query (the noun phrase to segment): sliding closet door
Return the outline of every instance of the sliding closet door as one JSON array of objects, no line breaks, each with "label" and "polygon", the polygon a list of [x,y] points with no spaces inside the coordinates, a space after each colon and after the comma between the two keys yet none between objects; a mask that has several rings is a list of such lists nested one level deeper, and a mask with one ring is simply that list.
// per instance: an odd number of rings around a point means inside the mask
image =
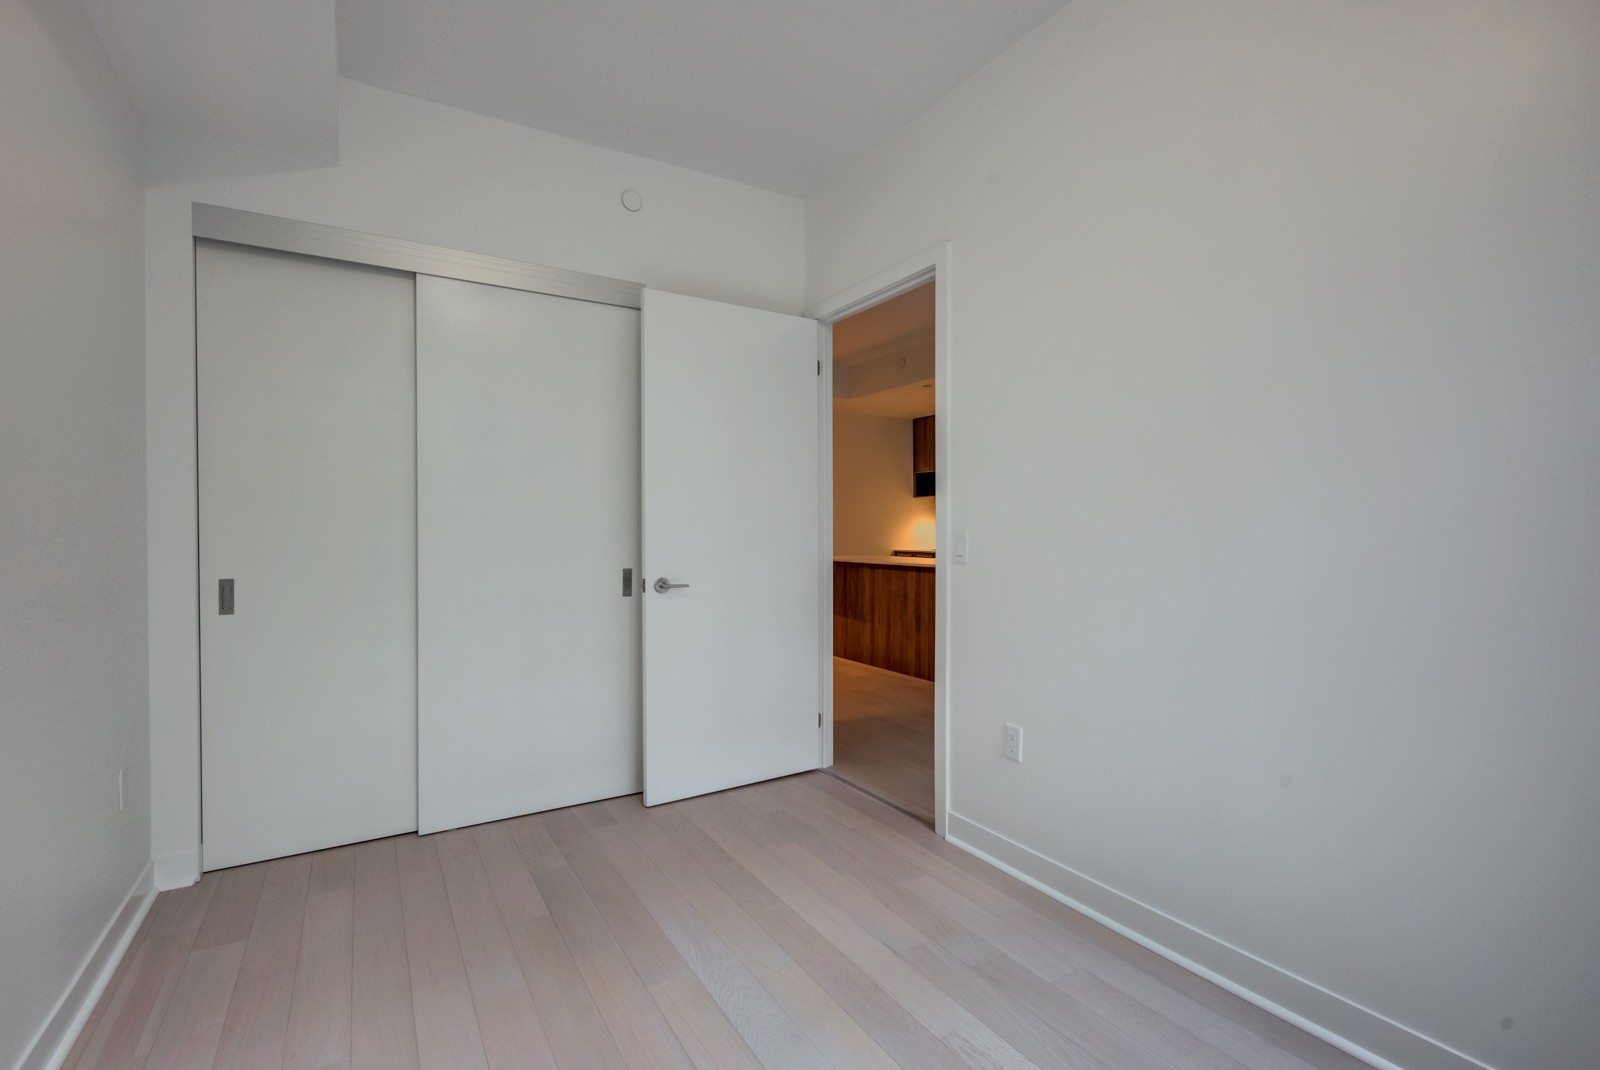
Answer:
[{"label": "sliding closet door", "polygon": [[204,867],[207,871],[415,829],[415,775],[414,282],[409,274],[200,241],[196,249]]},{"label": "sliding closet door", "polygon": [[624,569],[637,569],[639,557],[638,314],[636,310],[419,274],[418,278],[419,826],[424,833],[640,791],[639,594],[624,587]]}]

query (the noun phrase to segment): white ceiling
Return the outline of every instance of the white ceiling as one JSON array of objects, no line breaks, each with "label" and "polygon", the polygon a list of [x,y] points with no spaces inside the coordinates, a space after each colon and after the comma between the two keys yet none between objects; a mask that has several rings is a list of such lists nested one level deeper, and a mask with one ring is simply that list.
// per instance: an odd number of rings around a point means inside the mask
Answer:
[{"label": "white ceiling", "polygon": [[930,282],[833,324],[832,347],[834,362],[834,411],[866,415],[912,418],[933,415],[935,406],[934,366],[935,283]]},{"label": "white ceiling", "polygon": [[804,195],[905,123],[1059,8],[1063,0],[473,0],[337,0],[339,73],[368,84],[789,194]]},{"label": "white ceiling", "polygon": [[885,353],[897,351],[914,344],[925,344],[931,351],[936,309],[936,283],[929,282],[834,323],[832,334],[832,353],[834,362],[849,365],[868,361]]}]

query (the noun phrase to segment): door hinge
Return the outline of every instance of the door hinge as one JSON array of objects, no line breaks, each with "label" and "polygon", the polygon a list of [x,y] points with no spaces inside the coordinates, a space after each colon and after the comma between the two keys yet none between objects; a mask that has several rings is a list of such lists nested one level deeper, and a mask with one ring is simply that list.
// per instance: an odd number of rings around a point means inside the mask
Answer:
[{"label": "door hinge", "polygon": [[818,717],[818,728],[822,727],[822,714],[819,710]]},{"label": "door hinge", "polygon": [[820,358],[817,362],[817,375],[820,376],[821,368]]}]

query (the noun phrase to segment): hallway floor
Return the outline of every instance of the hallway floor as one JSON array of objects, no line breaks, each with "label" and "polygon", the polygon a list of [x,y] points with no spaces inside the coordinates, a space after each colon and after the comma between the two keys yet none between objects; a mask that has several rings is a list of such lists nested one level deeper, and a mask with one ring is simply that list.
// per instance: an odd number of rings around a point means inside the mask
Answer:
[{"label": "hallway floor", "polygon": [[828,772],[932,824],[934,816],[933,763],[933,682],[842,658],[834,657],[834,764]]},{"label": "hallway floor", "polygon": [[647,810],[632,796],[424,837],[407,835],[206,874],[198,885],[161,894],[65,1064],[67,1070],[280,1070],[447,1070],[713,1068],[1109,1070],[1360,1070],[1356,1060],[1077,914],[935,836],[918,822],[821,773],[814,772]]}]

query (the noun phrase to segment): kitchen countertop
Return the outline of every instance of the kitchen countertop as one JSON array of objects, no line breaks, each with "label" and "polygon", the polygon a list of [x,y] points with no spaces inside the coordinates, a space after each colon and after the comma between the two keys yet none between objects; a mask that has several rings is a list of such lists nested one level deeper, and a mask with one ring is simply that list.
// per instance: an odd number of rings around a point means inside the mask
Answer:
[{"label": "kitchen countertop", "polygon": [[836,563],[848,563],[923,568],[933,568],[937,562],[932,558],[895,556],[889,555],[838,555],[833,558]]}]

